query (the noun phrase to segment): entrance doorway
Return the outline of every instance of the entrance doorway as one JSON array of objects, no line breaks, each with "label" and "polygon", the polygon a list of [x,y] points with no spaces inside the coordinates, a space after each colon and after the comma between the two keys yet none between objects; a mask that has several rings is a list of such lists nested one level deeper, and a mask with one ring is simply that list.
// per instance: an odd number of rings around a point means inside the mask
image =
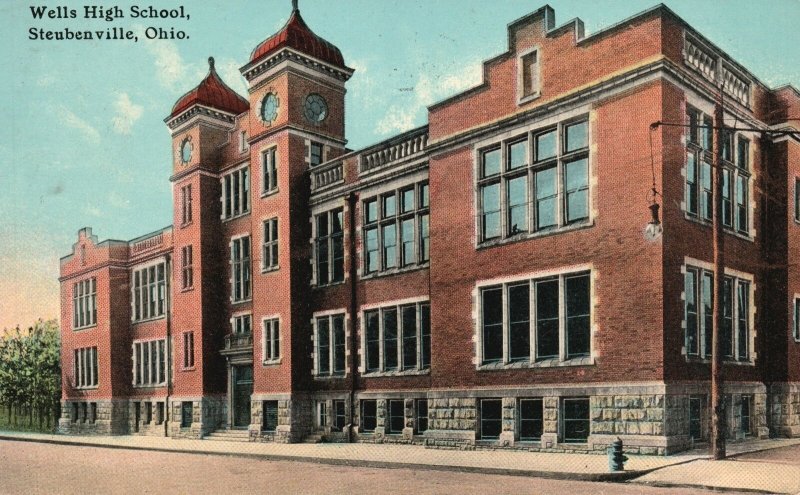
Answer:
[{"label": "entrance doorway", "polygon": [[240,365],[232,367],[232,380],[233,384],[232,397],[232,428],[247,428],[251,421],[251,397],[253,390],[253,369],[252,365]]}]

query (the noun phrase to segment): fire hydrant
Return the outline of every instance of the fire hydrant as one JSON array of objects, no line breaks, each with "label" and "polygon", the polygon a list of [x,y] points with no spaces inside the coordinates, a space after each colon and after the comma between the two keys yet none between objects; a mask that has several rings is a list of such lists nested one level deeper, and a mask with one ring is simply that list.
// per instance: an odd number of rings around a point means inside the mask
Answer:
[{"label": "fire hydrant", "polygon": [[624,470],[624,462],[629,458],[623,454],[623,441],[618,437],[607,450],[609,466],[609,470],[612,472]]}]

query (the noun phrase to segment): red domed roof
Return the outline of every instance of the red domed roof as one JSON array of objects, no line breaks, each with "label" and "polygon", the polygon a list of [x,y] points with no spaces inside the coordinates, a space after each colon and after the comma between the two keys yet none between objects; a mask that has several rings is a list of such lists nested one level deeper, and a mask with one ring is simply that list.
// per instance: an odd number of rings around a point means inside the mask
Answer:
[{"label": "red domed roof", "polygon": [[237,115],[249,109],[249,102],[233,90],[224,83],[215,70],[213,58],[209,58],[209,73],[197,87],[184,94],[173,107],[169,120],[196,104],[202,105]]},{"label": "red domed roof", "polygon": [[286,47],[291,48],[337,67],[346,68],[341,51],[334,45],[314,34],[306,24],[296,7],[287,22],[280,31],[257,46],[252,52],[250,62],[253,63]]}]

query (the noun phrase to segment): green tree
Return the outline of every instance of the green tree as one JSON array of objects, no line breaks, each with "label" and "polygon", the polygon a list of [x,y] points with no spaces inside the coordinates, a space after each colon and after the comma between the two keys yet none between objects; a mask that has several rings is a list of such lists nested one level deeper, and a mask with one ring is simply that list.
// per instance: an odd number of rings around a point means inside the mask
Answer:
[{"label": "green tree", "polygon": [[38,419],[38,429],[51,430],[58,417],[59,400],[61,393],[60,334],[57,322],[53,320],[44,321],[40,319],[25,331],[18,328],[6,330],[0,339],[0,404],[7,410],[7,418],[15,426],[19,426],[19,419],[27,417],[29,429],[33,427],[34,419]]}]

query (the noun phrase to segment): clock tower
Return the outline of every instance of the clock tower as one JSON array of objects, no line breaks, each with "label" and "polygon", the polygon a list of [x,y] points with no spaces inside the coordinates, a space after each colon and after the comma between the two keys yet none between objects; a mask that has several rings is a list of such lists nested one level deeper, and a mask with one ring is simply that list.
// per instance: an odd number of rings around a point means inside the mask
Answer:
[{"label": "clock tower", "polygon": [[[345,153],[344,114],[345,83],[354,72],[345,65],[340,49],[315,34],[303,20],[295,0],[290,17],[280,30],[255,47],[241,72],[247,81],[250,111],[240,125],[240,135],[246,144],[251,174],[252,208],[249,225],[253,256],[253,295],[251,304],[232,307],[231,314],[251,310],[253,321],[252,382],[250,431],[252,436],[264,430],[264,420],[273,408],[278,419],[273,440],[291,442],[302,438],[310,425],[306,417],[311,405],[303,392],[309,390],[311,377],[311,315],[308,295],[310,288],[312,255],[309,198],[310,190],[309,169]],[[236,389],[237,357],[229,356],[229,390]],[[225,233],[232,238],[243,233],[237,228]],[[275,244],[277,238],[277,254],[266,246]],[[235,412],[234,398],[228,406]]]}]

